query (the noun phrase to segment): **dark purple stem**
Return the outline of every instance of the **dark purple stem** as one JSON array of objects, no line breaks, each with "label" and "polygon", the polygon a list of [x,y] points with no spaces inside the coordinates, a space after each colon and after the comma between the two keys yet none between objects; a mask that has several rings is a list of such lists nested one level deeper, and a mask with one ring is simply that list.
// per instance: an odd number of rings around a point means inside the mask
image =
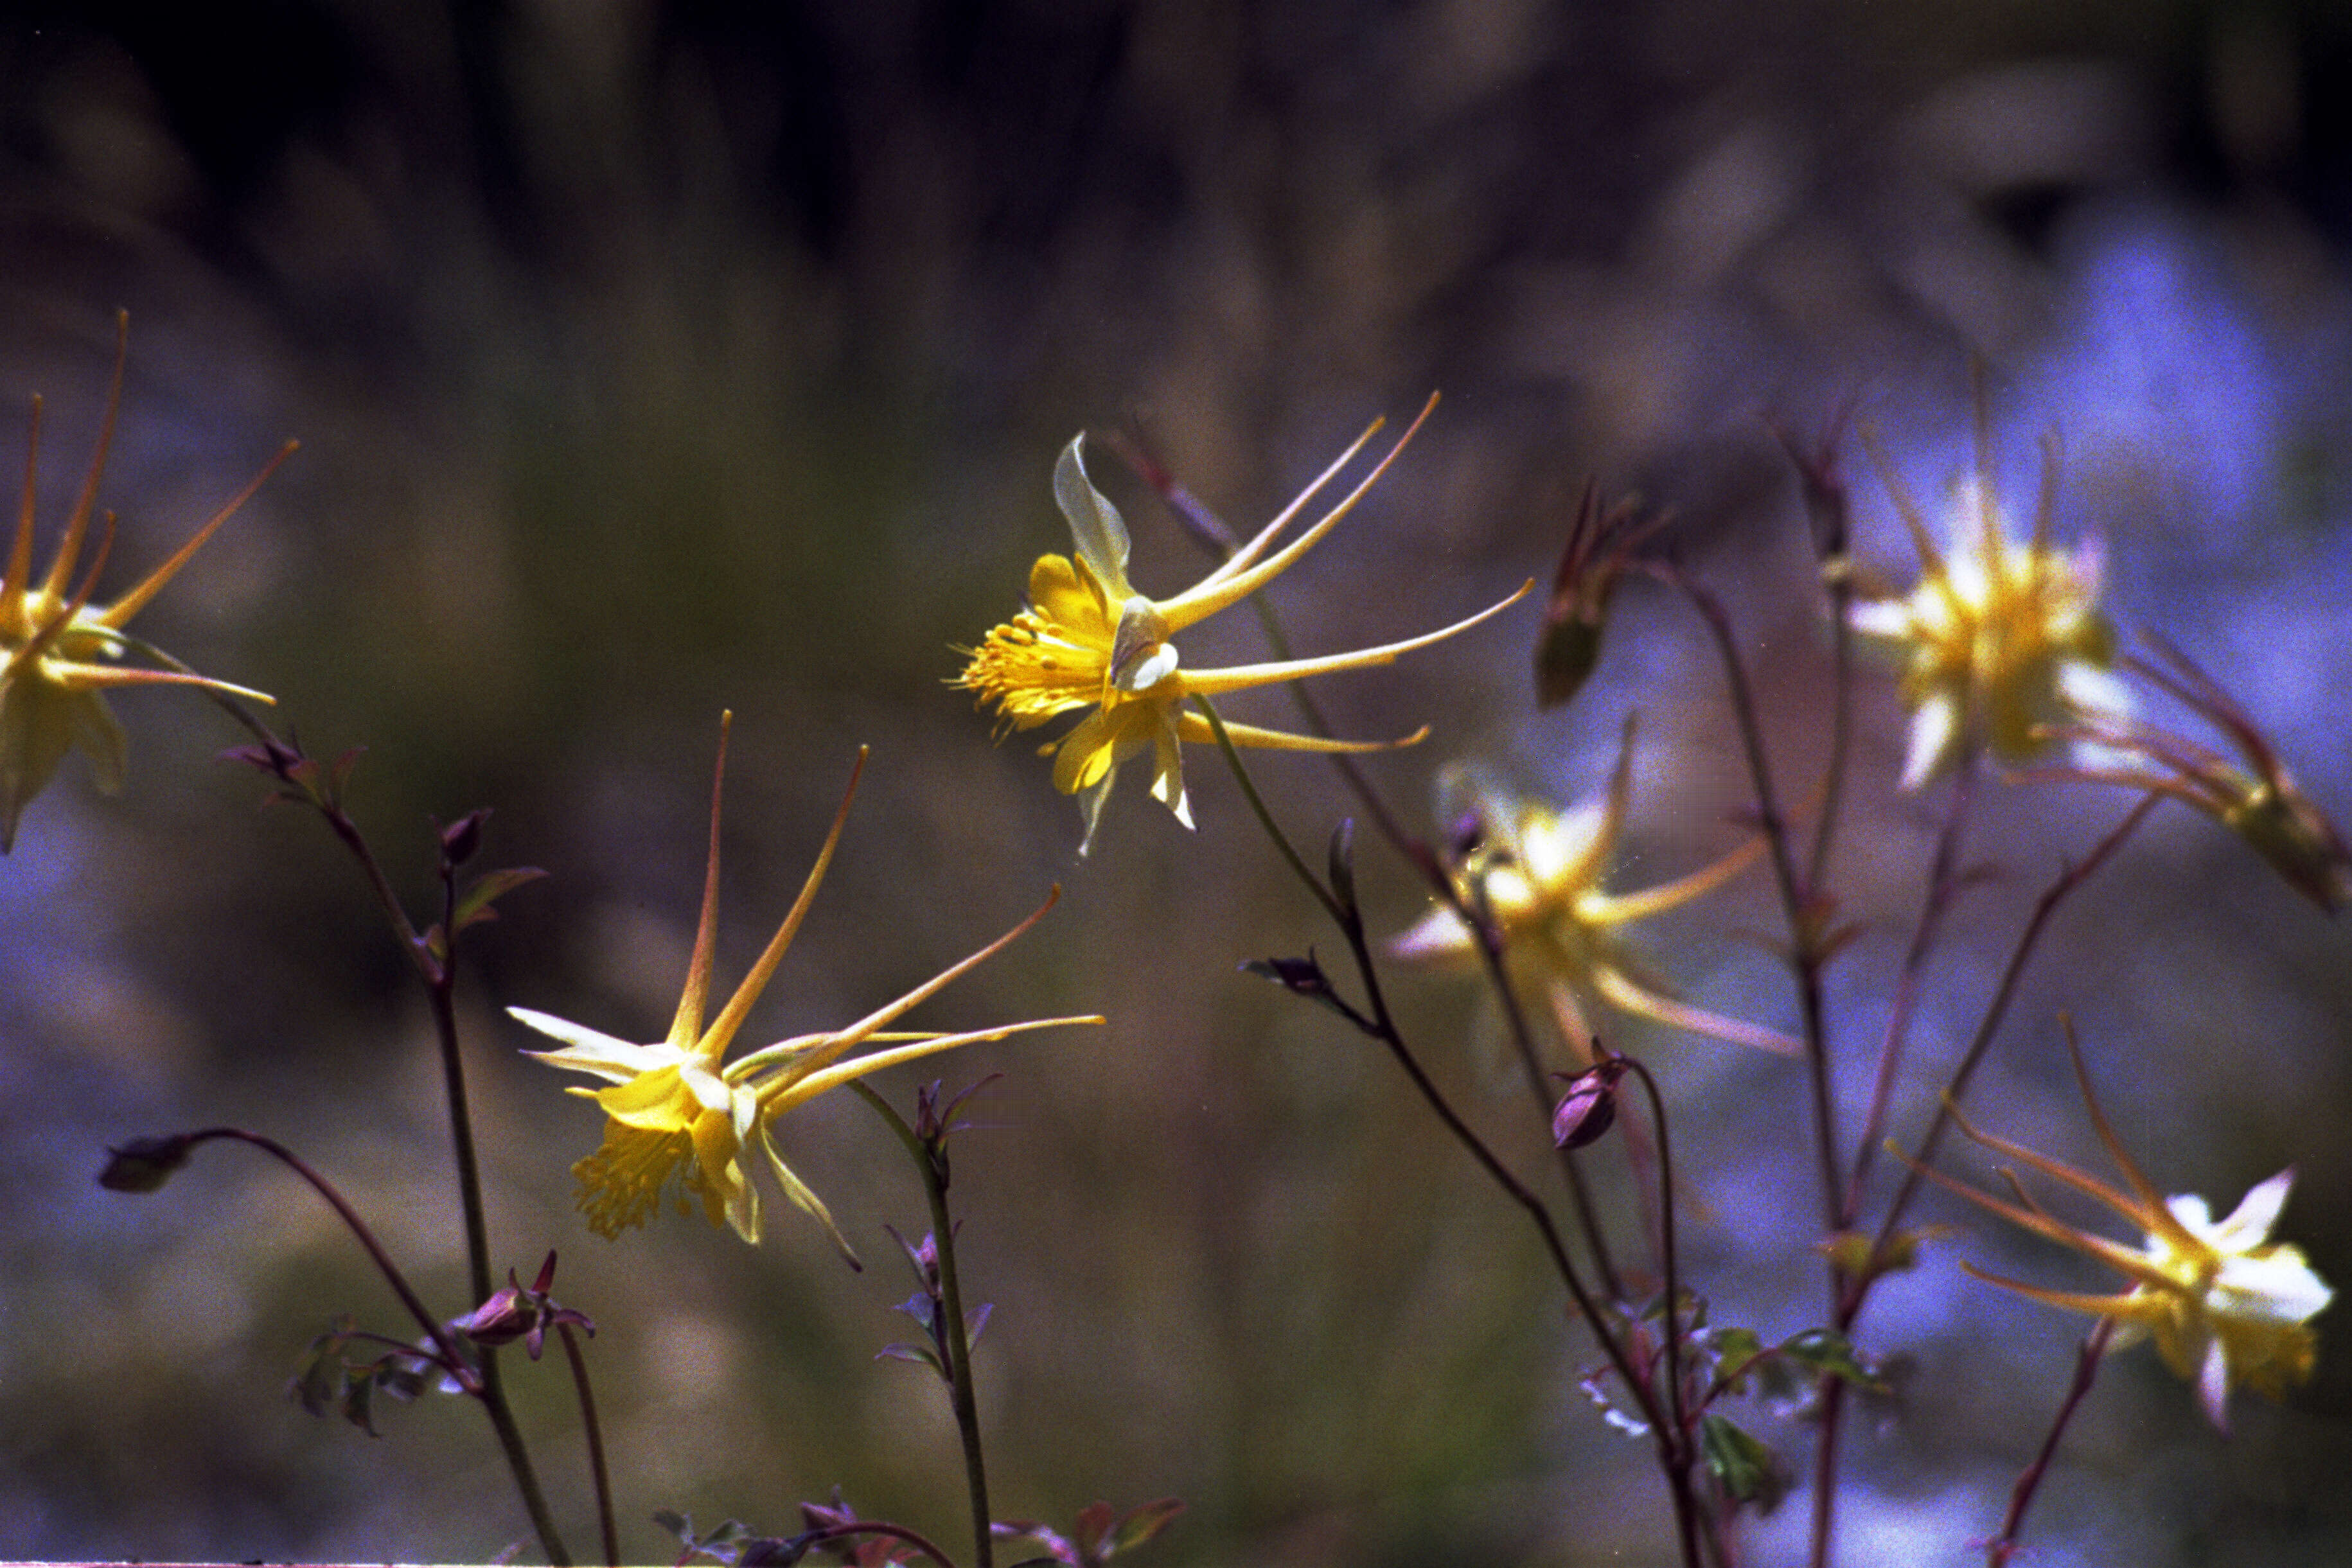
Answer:
[{"label": "dark purple stem", "polygon": [[2095,1383],[2098,1367],[2114,1330],[2115,1319],[2102,1317],[2079,1348],[2074,1374],[2039,1454],[2019,1477],[1998,1536],[1987,1543],[1988,1568],[2004,1568],[2016,1552],[2024,1517],[2052,1462],[2064,1430]]},{"label": "dark purple stem", "polygon": [[609,1568],[619,1568],[621,1562],[607,1462],[589,1374],[573,1326],[566,1321],[556,1323],[577,1389],[598,1509],[599,1528]]}]

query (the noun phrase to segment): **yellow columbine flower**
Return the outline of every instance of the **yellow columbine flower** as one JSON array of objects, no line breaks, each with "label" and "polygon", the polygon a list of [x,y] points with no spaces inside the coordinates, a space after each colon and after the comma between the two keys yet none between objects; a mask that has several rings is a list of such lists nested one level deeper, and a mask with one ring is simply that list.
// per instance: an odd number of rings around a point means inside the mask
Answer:
[{"label": "yellow columbine flower", "polygon": [[[820,854],[782,925],[719,1016],[704,1024],[715,947],[720,805],[728,719],[723,717],[705,889],[687,985],[667,1039],[637,1045],[527,1009],[508,1009],[521,1023],[566,1043],[562,1050],[530,1053],[542,1061],[604,1078],[611,1087],[569,1091],[594,1100],[608,1115],[604,1144],[573,1166],[581,1207],[593,1228],[608,1239],[646,1221],[673,1177],[701,1200],[707,1218],[756,1244],[761,1234],[761,1200],[740,1157],[749,1144],[759,1144],[787,1196],[824,1225],[853,1265],[856,1260],[824,1206],[782,1161],[769,1134],[769,1124],[790,1109],[882,1068],[967,1044],[1066,1024],[1103,1022],[1100,1017],[1047,1019],[960,1033],[885,1031],[884,1027],[1007,946],[1038,921],[1058,895],[994,942],[845,1029],[791,1038],[729,1062],[728,1049],[797,932],[835,852],[865,760],[864,748]],[[887,1046],[853,1058],[847,1053],[870,1042]]]},{"label": "yellow columbine flower", "polygon": [[47,573],[35,582],[32,558],[41,401],[35,398],[25,487],[15,538],[0,577],[0,854],[11,849],[21,810],[51,780],[68,751],[78,747],[88,756],[100,791],[115,794],[123,783],[128,742],[102,695],[110,687],[148,685],[191,685],[271,703],[268,695],[177,668],[128,667],[117,662],[132,650],[164,658],[122,631],[295,447],[289,442],[248,486],[213,516],[178,551],[110,607],[89,602],[113,541],[114,517],[106,513],[87,572],[74,582],[110,444],[124,371],[121,343],[105,417],[89,469]]},{"label": "yellow columbine flower", "polygon": [[[1149,748],[1154,757],[1152,791],[1188,829],[1192,825],[1183,781],[1181,742],[1213,743],[1214,733],[1203,715],[1187,709],[1188,700],[1323,674],[1389,664],[1398,655],[1454,636],[1515,602],[1528,588],[1476,615],[1421,637],[1346,653],[1208,670],[1181,669],[1173,636],[1255,592],[1293,564],[1343,517],[1386,469],[1429,413],[1423,413],[1362,481],[1311,527],[1277,552],[1266,554],[1276,538],[1381,427],[1378,421],[1258,535],[1198,584],[1169,600],[1152,600],[1133,590],[1126,576],[1130,538],[1115,507],[1092,486],[1083,467],[1081,434],[1062,452],[1055,473],[1055,497],[1075,536],[1076,559],[1048,554],[1033,566],[1026,610],[990,632],[953,685],[973,691],[982,706],[993,703],[1004,726],[1026,730],[1070,710],[1096,710],[1039,753],[1055,756],[1054,783],[1061,792],[1080,796],[1088,845],[1120,764]],[[1426,730],[1395,742],[1345,742],[1227,722],[1225,730],[1235,744],[1322,752],[1361,752],[1416,742]]]},{"label": "yellow columbine flower", "polygon": [[2005,760],[2026,760],[2041,753],[2050,742],[2047,728],[2089,713],[2122,712],[2127,705],[2120,684],[2107,672],[2115,660],[2114,633],[2096,606],[2102,573],[2097,551],[2087,544],[2064,554],[2049,538],[2054,499],[2054,468],[2047,468],[2031,538],[2015,543],[1982,467],[1957,488],[1950,555],[1941,553],[1874,443],[1872,446],[1922,564],[1921,579],[1910,593],[1858,604],[1851,612],[1853,628],[1886,645],[1902,664],[1901,693],[1914,716],[1901,783],[1916,789],[1981,747]]},{"label": "yellow columbine flower", "polygon": [[[1441,787],[1441,811],[1449,822],[1466,817],[1476,841],[1456,875],[1462,897],[1475,909],[1480,890],[1502,940],[1514,983],[1538,989],[1549,998],[1566,1040],[1588,1055],[1592,1034],[1587,1014],[1595,998],[1630,1013],[1701,1034],[1784,1053],[1799,1051],[1798,1042],[1774,1030],[1677,1002],[1648,972],[1617,928],[1696,899],[1729,880],[1762,853],[1763,840],[1753,840],[1710,866],[1677,881],[1638,893],[1612,894],[1603,886],[1629,805],[1634,724],[1628,716],[1615,768],[1605,792],[1563,815],[1538,802],[1513,798],[1465,770],[1450,769]],[[1390,950],[1400,958],[1465,965],[1476,956],[1476,940],[1452,907],[1439,902],[1420,923],[1393,939]]]},{"label": "yellow columbine flower", "polygon": [[1955,1122],[1968,1137],[2106,1206],[2147,1234],[2137,1248],[2082,1230],[2053,1217],[2004,1169],[2018,1202],[2000,1199],[1924,1166],[1914,1166],[1942,1186],[2023,1228],[2090,1255],[2132,1281],[2129,1290],[2105,1295],[2046,1290],[1962,1265],[1974,1277],[2043,1303],[2113,1320],[2118,1324],[2111,1347],[2151,1336],[2168,1368],[2197,1385],[2203,1406],[2217,1427],[2225,1427],[2226,1396],[2241,1382],[2273,1398],[2312,1375],[2317,1340],[2308,1322],[2333,1297],[2296,1246],[2269,1240],[2293,1181],[2291,1168],[2255,1186],[2229,1217],[2216,1223],[2204,1198],[2193,1195],[2162,1197],[2126,1154],[2097,1103],[2070,1033],[2075,1070],[2095,1128],[2129,1188],[2128,1193],[2008,1140],[1979,1132],[1954,1109]]}]

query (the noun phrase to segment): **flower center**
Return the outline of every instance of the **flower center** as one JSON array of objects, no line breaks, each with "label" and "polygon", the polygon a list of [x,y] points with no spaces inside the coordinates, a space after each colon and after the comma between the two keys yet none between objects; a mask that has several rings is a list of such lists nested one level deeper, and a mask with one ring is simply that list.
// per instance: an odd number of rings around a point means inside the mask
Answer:
[{"label": "flower center", "polygon": [[1009,622],[992,628],[953,684],[976,693],[982,704],[995,703],[1003,718],[1016,727],[1027,727],[1061,712],[1090,705],[1098,699],[1104,683],[1108,651],[1072,640],[1057,623],[1034,611],[1024,611]]},{"label": "flower center", "polygon": [[663,1132],[632,1128],[610,1122],[604,1145],[572,1167],[578,1187],[578,1203],[591,1228],[609,1240],[622,1230],[646,1223],[665,1186],[680,1167],[694,1161],[692,1136],[685,1130]]}]

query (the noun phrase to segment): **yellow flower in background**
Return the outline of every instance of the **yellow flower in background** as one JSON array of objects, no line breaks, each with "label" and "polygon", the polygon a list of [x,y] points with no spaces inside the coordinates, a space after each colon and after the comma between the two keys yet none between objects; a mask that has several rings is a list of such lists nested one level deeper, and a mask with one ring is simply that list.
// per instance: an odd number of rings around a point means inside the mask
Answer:
[{"label": "yellow flower in background", "polygon": [[[842,1030],[793,1037],[728,1062],[727,1051],[801,925],[836,848],[866,758],[864,748],[818,858],[778,931],[717,1018],[705,1024],[716,939],[720,791],[729,720],[723,717],[705,888],[687,983],[667,1039],[636,1045],[529,1009],[508,1009],[521,1023],[566,1043],[563,1049],[530,1053],[540,1061],[604,1078],[610,1087],[569,1091],[594,1100],[609,1117],[602,1146],[574,1166],[580,1205],[592,1228],[608,1239],[646,1221],[673,1178],[700,1200],[710,1223],[730,1225],[748,1243],[761,1238],[761,1202],[741,1157],[756,1143],[789,1197],[824,1226],[854,1265],[856,1259],[823,1203],[785,1165],[770,1137],[769,1124],[784,1112],[881,1068],[973,1043],[1048,1027],[1105,1021],[1099,1017],[1047,1019],[966,1032],[885,1032],[886,1026],[1027,932],[1053,904],[1053,899],[1004,936],[901,997]],[[887,1047],[853,1057],[848,1053],[869,1043]]]},{"label": "yellow flower in background", "polygon": [[2097,608],[2102,569],[2097,550],[2086,544],[2067,554],[2053,548],[2049,537],[2054,501],[2054,466],[2047,467],[2032,537],[2022,544],[2013,540],[1982,463],[1955,494],[1950,553],[1939,550],[1874,441],[1871,446],[1921,560],[1921,580],[1906,595],[1869,595],[1851,612],[1853,628],[1885,646],[1901,664],[1901,695],[1914,716],[1901,783],[1916,789],[1981,747],[2006,762],[2031,759],[2050,745],[2049,728],[2089,714],[2121,713],[2127,706],[2122,686],[2108,671],[2115,661],[2115,635]]},{"label": "yellow flower in background", "polygon": [[110,444],[122,384],[124,339],[121,340],[104,421],[90,466],[47,572],[36,581],[33,566],[36,485],[41,402],[35,399],[25,487],[16,528],[0,579],[0,854],[11,849],[23,808],[49,783],[68,750],[78,747],[89,757],[98,788],[110,795],[121,789],[128,741],[103,695],[107,688],[142,685],[185,685],[271,703],[268,695],[177,668],[128,666],[118,662],[133,651],[169,664],[167,657],[128,636],[123,630],[295,447],[290,442],[246,488],[215,513],[177,552],[112,604],[100,608],[89,601],[111,547],[114,516],[105,515],[87,570],[75,581]]},{"label": "yellow flower in background", "polygon": [[1914,1166],[1946,1188],[2030,1231],[2087,1254],[2132,1281],[2129,1289],[2107,1295],[2046,1290],[1962,1265],[1974,1277],[2038,1301],[2116,1321],[2112,1349],[2151,1336],[2168,1368],[2197,1385],[2201,1404],[2217,1427],[2226,1427],[2226,1397],[2241,1383],[2273,1399],[2313,1374],[2317,1339],[2308,1322],[2332,1300],[2332,1291],[2312,1270],[2298,1247],[2269,1239],[2293,1184],[2291,1168],[2255,1186],[2227,1218],[2216,1222],[2205,1199],[2193,1195],[2162,1197],[2125,1151],[2096,1101],[2069,1031],[2075,1071],[2094,1126],[2129,1189],[2123,1192],[2077,1169],[1974,1127],[1954,1109],[1955,1122],[1968,1137],[2104,1205],[2146,1233],[2137,1248],[2082,1230],[2052,1216],[2004,1169],[2018,1201],[2006,1201],[1923,1166]]},{"label": "yellow flower in background", "polygon": [[[1154,760],[1151,790],[1188,829],[1192,825],[1183,779],[1181,743],[1214,743],[1213,727],[1187,701],[1318,674],[1379,665],[1461,632],[1516,601],[1528,589],[1466,620],[1423,636],[1345,653],[1207,670],[1183,669],[1172,637],[1260,590],[1298,559],[1346,515],[1394,459],[1429,413],[1427,408],[1366,477],[1317,522],[1278,551],[1267,553],[1278,535],[1381,428],[1376,423],[1267,527],[1204,580],[1172,598],[1155,601],[1138,592],[1126,579],[1130,538],[1115,507],[1092,486],[1083,467],[1082,436],[1073,440],[1057,460],[1054,490],[1076,543],[1075,559],[1048,553],[1031,570],[1027,609],[990,632],[953,684],[974,692],[981,706],[993,703],[1004,726],[1026,730],[1067,712],[1094,709],[1066,734],[1039,748],[1055,758],[1055,789],[1079,797],[1089,846],[1119,765],[1149,749]],[[1393,742],[1344,742],[1229,722],[1224,727],[1234,744],[1316,752],[1360,752],[1413,743],[1427,731]]]},{"label": "yellow flower in background", "polygon": [[[1712,865],[1675,882],[1635,893],[1612,893],[1604,886],[1630,803],[1634,724],[1629,716],[1610,783],[1601,794],[1564,815],[1541,803],[1512,797],[1465,769],[1450,769],[1441,783],[1441,813],[1448,824],[1466,818],[1475,844],[1456,875],[1462,896],[1475,910],[1482,889],[1515,984],[1538,989],[1549,999],[1565,1039],[1589,1056],[1593,1031],[1588,1015],[1594,1000],[1679,1029],[1785,1054],[1801,1050],[1798,1041],[1769,1029],[1696,1008],[1673,998],[1665,983],[1650,974],[1619,928],[1696,899],[1729,880],[1759,856],[1765,842],[1756,838]],[[1466,966],[1477,956],[1476,937],[1450,906],[1439,903],[1420,923],[1391,941],[1390,951],[1401,958]]]}]

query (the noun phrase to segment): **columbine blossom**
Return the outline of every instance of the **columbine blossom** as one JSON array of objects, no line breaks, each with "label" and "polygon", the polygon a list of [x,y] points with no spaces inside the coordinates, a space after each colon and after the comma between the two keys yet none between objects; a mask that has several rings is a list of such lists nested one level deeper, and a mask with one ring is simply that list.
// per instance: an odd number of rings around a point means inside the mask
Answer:
[{"label": "columbine blossom", "polygon": [[2092,1122],[2129,1190],[2119,1190],[2085,1173],[1976,1128],[1953,1110],[1960,1131],[1982,1146],[2020,1162],[2108,1207],[2146,1234],[2137,1247],[2093,1234],[2054,1218],[2005,1169],[2017,1202],[2003,1200],[1928,1168],[1914,1166],[1938,1184],[2029,1231],[2087,1253],[2131,1281],[2129,1289],[2106,1295],[2050,1290],[1961,1266],[1978,1279],[2047,1304],[2116,1321],[2111,1349],[2150,1336],[2168,1368],[2197,1385],[2203,1408],[2217,1427],[2225,1427],[2227,1394],[2241,1382],[2273,1398],[2312,1375],[2317,1339],[2308,1322],[2330,1302],[2332,1292],[2295,1246],[2269,1239],[2293,1184],[2291,1168],[2255,1186],[2227,1218],[2215,1222],[2206,1200],[2194,1195],[2162,1197],[2128,1155],[2097,1103],[2077,1050],[2074,1064]]},{"label": "columbine blossom", "polygon": [[2114,632],[2096,607],[2102,578],[2099,551],[2087,543],[2063,553],[2049,539],[2054,505],[2054,453],[2046,447],[2044,480],[2030,540],[2014,542],[1982,464],[1954,495],[1949,554],[1940,549],[1881,455],[1880,464],[1921,563],[1920,581],[1906,594],[1870,594],[1851,612],[1853,628],[1886,647],[1901,664],[1901,694],[1914,716],[1901,782],[1916,789],[1981,747],[2006,761],[2030,760],[2050,745],[2050,728],[2089,714],[2121,713],[2127,705],[2120,683],[2108,672],[2115,660]]},{"label": "columbine blossom", "polygon": [[48,570],[37,582],[33,569],[36,483],[41,404],[36,398],[22,502],[13,542],[0,575],[0,854],[10,850],[24,807],[48,784],[68,752],[78,747],[88,756],[99,789],[109,795],[121,789],[126,766],[127,738],[102,695],[110,687],[147,685],[190,685],[270,703],[268,695],[173,667],[150,668],[119,663],[134,650],[169,664],[169,660],[127,635],[123,629],[294,448],[290,443],[246,488],[215,513],[181,549],[110,606],[89,602],[113,539],[114,517],[106,513],[87,570],[75,581],[111,440],[124,369],[121,346],[104,421],[90,465]]},{"label": "columbine blossom", "polygon": [[[1173,636],[1249,596],[1289,568],[1349,511],[1420,427],[1418,419],[1369,475],[1318,521],[1279,550],[1267,554],[1276,537],[1381,427],[1377,422],[1266,528],[1202,580],[1174,597],[1156,601],[1135,591],[1125,575],[1131,540],[1116,507],[1092,486],[1083,467],[1082,436],[1073,440],[1057,460],[1054,491],[1074,535],[1076,557],[1046,554],[1031,570],[1027,609],[990,632],[953,684],[976,693],[981,705],[994,704],[1004,726],[1025,731],[1069,711],[1095,710],[1039,753],[1055,757],[1055,789],[1080,797],[1088,845],[1120,764],[1150,749],[1153,758],[1152,794],[1191,828],[1180,744],[1213,742],[1213,728],[1187,701],[1323,674],[1378,665],[1463,632],[1515,601],[1519,594],[1452,626],[1408,640],[1345,653],[1207,670],[1183,669]],[[1395,742],[1345,742],[1227,722],[1224,728],[1234,744],[1319,752],[1360,752],[1416,742],[1426,730]]]},{"label": "columbine blossom", "polygon": [[[864,750],[817,860],[780,928],[716,1019],[704,1022],[715,949],[719,837],[719,788],[724,773],[725,720],[714,789],[706,885],[685,989],[667,1037],[651,1044],[635,1044],[521,1007],[508,1009],[521,1023],[565,1042],[564,1049],[530,1053],[541,1061],[602,1077],[609,1087],[569,1091],[594,1100],[608,1116],[603,1145],[573,1166],[581,1207],[592,1228],[609,1239],[646,1220],[674,1177],[699,1200],[710,1223],[730,1225],[748,1243],[761,1235],[761,1200],[741,1161],[746,1149],[756,1143],[789,1198],[823,1224],[847,1258],[856,1260],[824,1206],[780,1157],[768,1128],[784,1112],[881,1068],[968,1044],[1065,1024],[1103,1022],[1099,1017],[1046,1019],[965,1032],[885,1032],[888,1024],[1007,946],[1041,918],[1054,899],[999,939],[845,1029],[793,1037],[728,1061],[728,1050],[802,924],[835,851],[865,759]],[[887,1049],[849,1055],[868,1043]]]},{"label": "columbine blossom", "polygon": [[[1443,815],[1467,819],[1465,836],[1475,841],[1455,877],[1463,897],[1475,910],[1482,899],[1501,938],[1514,983],[1537,988],[1549,1000],[1565,1038],[1579,1050],[1590,1049],[1589,1010],[1596,998],[1621,1010],[1701,1034],[1785,1053],[1798,1050],[1797,1042],[1771,1030],[1681,1003],[1646,967],[1618,928],[1698,898],[1730,879],[1761,854],[1764,841],[1753,840],[1710,866],[1672,883],[1633,893],[1612,893],[1604,887],[1630,801],[1634,725],[1628,717],[1612,778],[1603,792],[1564,815],[1539,802],[1514,798],[1465,770],[1450,770],[1441,789]],[[1476,939],[1452,907],[1439,902],[1420,923],[1393,939],[1390,950],[1401,958],[1465,965],[1476,956]]]}]

